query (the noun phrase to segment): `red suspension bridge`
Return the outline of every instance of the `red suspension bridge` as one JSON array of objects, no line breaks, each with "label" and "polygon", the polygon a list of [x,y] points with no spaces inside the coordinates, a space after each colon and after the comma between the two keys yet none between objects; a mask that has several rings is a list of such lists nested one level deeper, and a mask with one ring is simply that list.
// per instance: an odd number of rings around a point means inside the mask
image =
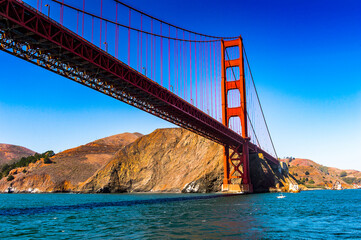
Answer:
[{"label": "red suspension bridge", "polygon": [[277,155],[267,125],[259,99],[241,37],[224,37],[207,35],[181,28],[153,17],[116,0],[85,1],[33,0],[28,3],[18,0],[0,0],[0,49],[11,54],[131,105],[203,136],[224,146],[224,177],[223,190],[240,189],[244,191],[252,191],[249,169],[249,153],[261,153],[266,160],[273,164],[278,164]]}]

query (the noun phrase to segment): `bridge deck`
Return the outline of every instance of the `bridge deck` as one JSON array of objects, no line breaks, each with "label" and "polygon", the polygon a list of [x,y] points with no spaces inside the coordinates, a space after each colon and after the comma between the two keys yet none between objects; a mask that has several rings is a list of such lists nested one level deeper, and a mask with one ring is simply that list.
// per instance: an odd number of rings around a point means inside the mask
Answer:
[{"label": "bridge deck", "polygon": [[[236,148],[240,148],[245,141],[242,137],[224,125],[139,72],[130,67],[66,28],[29,6],[16,0],[0,0],[0,37],[1,49],[23,59],[38,65],[65,77],[129,104],[198,134],[218,143]],[[278,160],[251,142],[249,145],[251,152],[258,152],[263,154],[265,158],[273,163],[278,164]]]}]

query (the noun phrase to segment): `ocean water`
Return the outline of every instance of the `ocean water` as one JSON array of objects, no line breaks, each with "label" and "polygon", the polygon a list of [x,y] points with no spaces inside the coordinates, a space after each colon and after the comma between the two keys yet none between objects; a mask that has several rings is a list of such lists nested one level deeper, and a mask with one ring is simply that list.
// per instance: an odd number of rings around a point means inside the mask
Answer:
[{"label": "ocean water", "polygon": [[0,239],[7,239],[341,239],[345,238],[354,239],[361,238],[361,190],[347,190],[339,191],[325,190],[323,191],[307,191],[296,194],[286,193],[284,199],[277,199],[278,193],[229,196],[218,194],[0,194]]}]

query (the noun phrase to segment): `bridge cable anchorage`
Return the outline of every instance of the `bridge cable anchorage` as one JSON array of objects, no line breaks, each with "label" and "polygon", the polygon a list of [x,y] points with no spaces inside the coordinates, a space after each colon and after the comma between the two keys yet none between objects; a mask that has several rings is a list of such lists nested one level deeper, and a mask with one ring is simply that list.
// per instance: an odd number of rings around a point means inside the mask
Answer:
[{"label": "bridge cable anchorage", "polygon": [[[261,148],[261,146],[258,139],[257,135],[255,131],[252,123],[249,116],[248,111],[246,111],[247,115],[247,117],[250,121],[251,127],[253,131],[257,141],[259,147]],[[236,76],[234,72],[233,67],[231,67],[231,69],[234,79],[237,80]],[[225,48],[225,50],[228,60],[231,60],[228,54],[227,48]],[[244,111],[242,104],[240,104],[241,109]]]},{"label": "bridge cable anchorage", "polygon": [[[153,35],[153,36],[172,40],[190,42],[217,42],[221,40],[222,39],[235,39],[239,37],[227,37],[213,36],[202,34],[185,29],[178,27],[168,23],[149,16],[147,17],[149,17],[165,24],[169,25],[173,27],[190,33],[191,34],[195,34],[208,37],[211,38],[216,38],[212,40],[210,40],[200,41],[187,39],[183,39],[171,37],[165,35],[153,33],[136,28],[112,21],[101,16],[98,16],[95,14],[88,12],[65,3],[63,3],[57,0],[49,0],[53,2],[69,8],[75,10],[103,21],[128,29],[146,34]],[[130,12],[132,10],[139,12],[139,11],[133,8],[129,8]],[[123,5],[125,5],[120,2],[115,0],[113,0]],[[143,13],[143,15],[148,15],[144,13]]]},{"label": "bridge cable anchorage", "polygon": [[258,91],[257,91],[253,77],[250,66],[246,52],[245,48],[243,46],[243,52],[244,50],[245,57],[250,74],[251,78],[256,94],[258,102],[258,103],[260,107],[264,122],[266,126],[267,131],[272,144],[272,146],[278,160],[278,156],[274,145],[273,140],[270,133],[268,125],[266,121],[262,106],[259,98]]}]

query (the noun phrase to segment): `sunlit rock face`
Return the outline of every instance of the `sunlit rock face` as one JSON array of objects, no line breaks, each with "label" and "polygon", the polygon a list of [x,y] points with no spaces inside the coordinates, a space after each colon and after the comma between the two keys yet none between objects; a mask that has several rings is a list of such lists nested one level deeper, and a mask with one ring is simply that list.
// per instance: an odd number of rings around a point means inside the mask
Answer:
[{"label": "sunlit rock face", "polygon": [[[11,174],[15,178],[9,181],[5,176],[0,182],[0,191],[4,192],[11,186],[15,192],[66,192],[70,191],[81,192],[176,192],[193,193],[220,192],[223,180],[223,147],[220,145],[186,130],[179,128],[159,129],[148,135],[143,136],[137,133],[125,133],[101,139],[57,154],[50,159],[52,163],[44,163],[43,159],[31,164],[27,167],[12,170]],[[289,180],[287,173],[280,168],[271,166],[264,160],[259,158],[257,154],[252,154],[250,158],[251,178],[255,192],[264,192],[283,187]]]},{"label": "sunlit rock face", "polygon": [[[113,159],[103,168],[100,170],[91,178],[79,187],[79,191],[92,192],[201,192],[220,192],[223,178],[223,147],[213,142],[186,130],[177,128],[175,129],[159,129],[148,135],[141,138],[117,152]],[[251,171],[251,176],[254,183],[254,191],[259,192],[267,191],[271,188],[275,188],[277,184],[282,187],[278,178],[287,178],[279,172],[272,170],[271,166],[265,161],[256,157],[251,157],[251,166],[256,169]]]}]

